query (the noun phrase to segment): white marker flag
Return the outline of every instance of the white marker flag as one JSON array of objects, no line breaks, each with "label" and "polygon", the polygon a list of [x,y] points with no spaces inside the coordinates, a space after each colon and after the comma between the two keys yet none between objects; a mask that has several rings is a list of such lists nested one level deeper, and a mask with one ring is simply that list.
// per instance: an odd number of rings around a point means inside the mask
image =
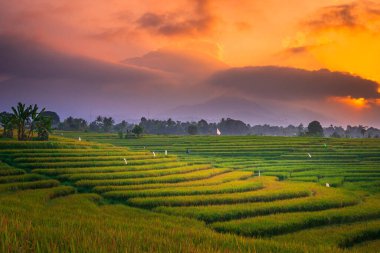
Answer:
[{"label": "white marker flag", "polygon": [[218,134],[216,135],[221,135],[221,131],[217,128],[216,133]]}]

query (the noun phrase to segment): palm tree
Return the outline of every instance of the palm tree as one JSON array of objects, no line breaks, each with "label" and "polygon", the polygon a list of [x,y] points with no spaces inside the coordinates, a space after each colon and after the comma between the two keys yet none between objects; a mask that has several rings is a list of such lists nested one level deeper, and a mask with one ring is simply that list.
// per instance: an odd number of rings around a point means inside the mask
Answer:
[{"label": "palm tree", "polygon": [[28,137],[30,139],[32,137],[34,129],[36,128],[36,123],[37,125],[39,121],[43,121],[45,120],[43,114],[43,113],[45,110],[45,108],[43,108],[39,113],[38,111],[38,107],[35,103],[34,107],[31,107],[30,116],[30,127]]},{"label": "palm tree", "polygon": [[26,138],[25,130],[26,128],[26,124],[28,123],[30,115],[32,108],[32,106],[26,107],[26,105],[19,102],[17,105],[17,107],[12,107],[12,110],[14,114],[13,117],[13,121],[16,126],[17,126],[18,132],[18,140],[25,140]]}]

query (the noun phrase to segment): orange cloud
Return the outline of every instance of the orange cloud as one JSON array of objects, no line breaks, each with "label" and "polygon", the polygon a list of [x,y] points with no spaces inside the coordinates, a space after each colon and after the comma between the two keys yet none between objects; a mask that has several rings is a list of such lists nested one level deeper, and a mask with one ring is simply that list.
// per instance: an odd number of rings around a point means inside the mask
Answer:
[{"label": "orange cloud", "polygon": [[371,107],[370,104],[369,100],[368,100],[364,98],[354,98],[350,96],[346,96],[348,97],[332,97],[329,99],[335,102],[343,103],[343,104],[347,105],[356,109],[360,109],[369,108]]},{"label": "orange cloud", "polygon": [[137,21],[139,27],[147,30],[154,33],[164,36],[199,36],[206,35],[210,33],[214,27],[216,20],[214,16],[211,12],[210,1],[206,0],[196,0],[194,3],[193,10],[190,14],[186,11],[180,12],[169,12],[161,13],[147,12],[142,15]]},{"label": "orange cloud", "polygon": [[[380,4],[372,1],[356,1],[349,4],[345,4],[321,8],[308,18],[300,23],[299,31],[292,37],[288,37],[284,40],[285,50],[289,57],[283,61],[291,64],[297,61],[293,58],[302,58],[302,63],[304,68],[313,69],[318,67],[322,67],[338,71],[342,71],[362,76],[371,80],[380,81],[380,73],[378,70],[378,60],[380,56]],[[299,48],[302,48],[303,52],[307,51],[308,53],[299,54]]]}]

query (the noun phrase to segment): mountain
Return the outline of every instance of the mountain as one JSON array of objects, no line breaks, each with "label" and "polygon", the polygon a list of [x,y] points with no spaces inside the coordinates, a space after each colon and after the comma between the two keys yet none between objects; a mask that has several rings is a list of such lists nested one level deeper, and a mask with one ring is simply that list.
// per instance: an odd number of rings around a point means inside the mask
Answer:
[{"label": "mountain", "polygon": [[127,64],[171,73],[175,75],[199,80],[212,74],[218,71],[224,70],[229,68],[228,65],[210,55],[196,51],[188,50],[183,51],[177,50],[161,49],[159,50],[150,52],[140,57],[126,59],[121,62]]},{"label": "mountain", "polygon": [[313,120],[317,119],[323,122],[334,122],[328,117],[312,110],[302,107],[294,106],[287,104],[274,103],[263,100],[252,100],[244,98],[231,96],[219,96],[203,103],[191,105],[186,105],[180,106],[166,113],[166,115],[180,120],[192,120],[196,121],[203,118],[209,121],[216,122],[223,118],[231,117],[230,118],[242,120],[247,123],[254,124],[266,124],[283,125],[304,123],[305,124]]}]

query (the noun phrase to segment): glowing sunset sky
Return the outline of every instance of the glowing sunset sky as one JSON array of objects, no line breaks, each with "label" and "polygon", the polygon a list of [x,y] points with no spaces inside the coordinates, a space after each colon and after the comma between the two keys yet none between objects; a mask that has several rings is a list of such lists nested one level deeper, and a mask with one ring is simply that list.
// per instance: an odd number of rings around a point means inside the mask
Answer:
[{"label": "glowing sunset sky", "polygon": [[[209,115],[189,115],[195,119],[200,117],[217,118],[211,107],[222,108],[219,116],[241,117],[253,123],[263,123],[294,124],[314,118],[328,124],[365,124],[380,125],[380,107],[378,85],[380,81],[380,1],[324,0],[269,0],[263,1],[241,0],[189,0],[167,1],[141,0],[116,1],[84,0],[71,1],[31,0],[0,0],[0,54],[4,56],[0,66],[0,86],[5,90],[0,97],[0,109],[4,110],[16,101],[39,102],[65,116],[71,114],[86,117],[101,113],[112,115],[117,118],[137,118],[144,115],[155,117],[186,115],[185,111],[192,111],[191,106],[204,106],[209,108]],[[219,105],[228,99],[233,105],[236,98],[241,107],[257,105],[274,113],[270,116],[263,111],[245,115],[239,106],[230,112]],[[51,98],[44,97],[36,89],[45,88]],[[255,68],[255,66],[274,66],[286,68]],[[286,113],[278,113],[278,108],[286,108]],[[278,114],[287,115],[277,122]],[[264,86],[272,88],[264,92]],[[293,80],[304,80],[300,84]]]}]

